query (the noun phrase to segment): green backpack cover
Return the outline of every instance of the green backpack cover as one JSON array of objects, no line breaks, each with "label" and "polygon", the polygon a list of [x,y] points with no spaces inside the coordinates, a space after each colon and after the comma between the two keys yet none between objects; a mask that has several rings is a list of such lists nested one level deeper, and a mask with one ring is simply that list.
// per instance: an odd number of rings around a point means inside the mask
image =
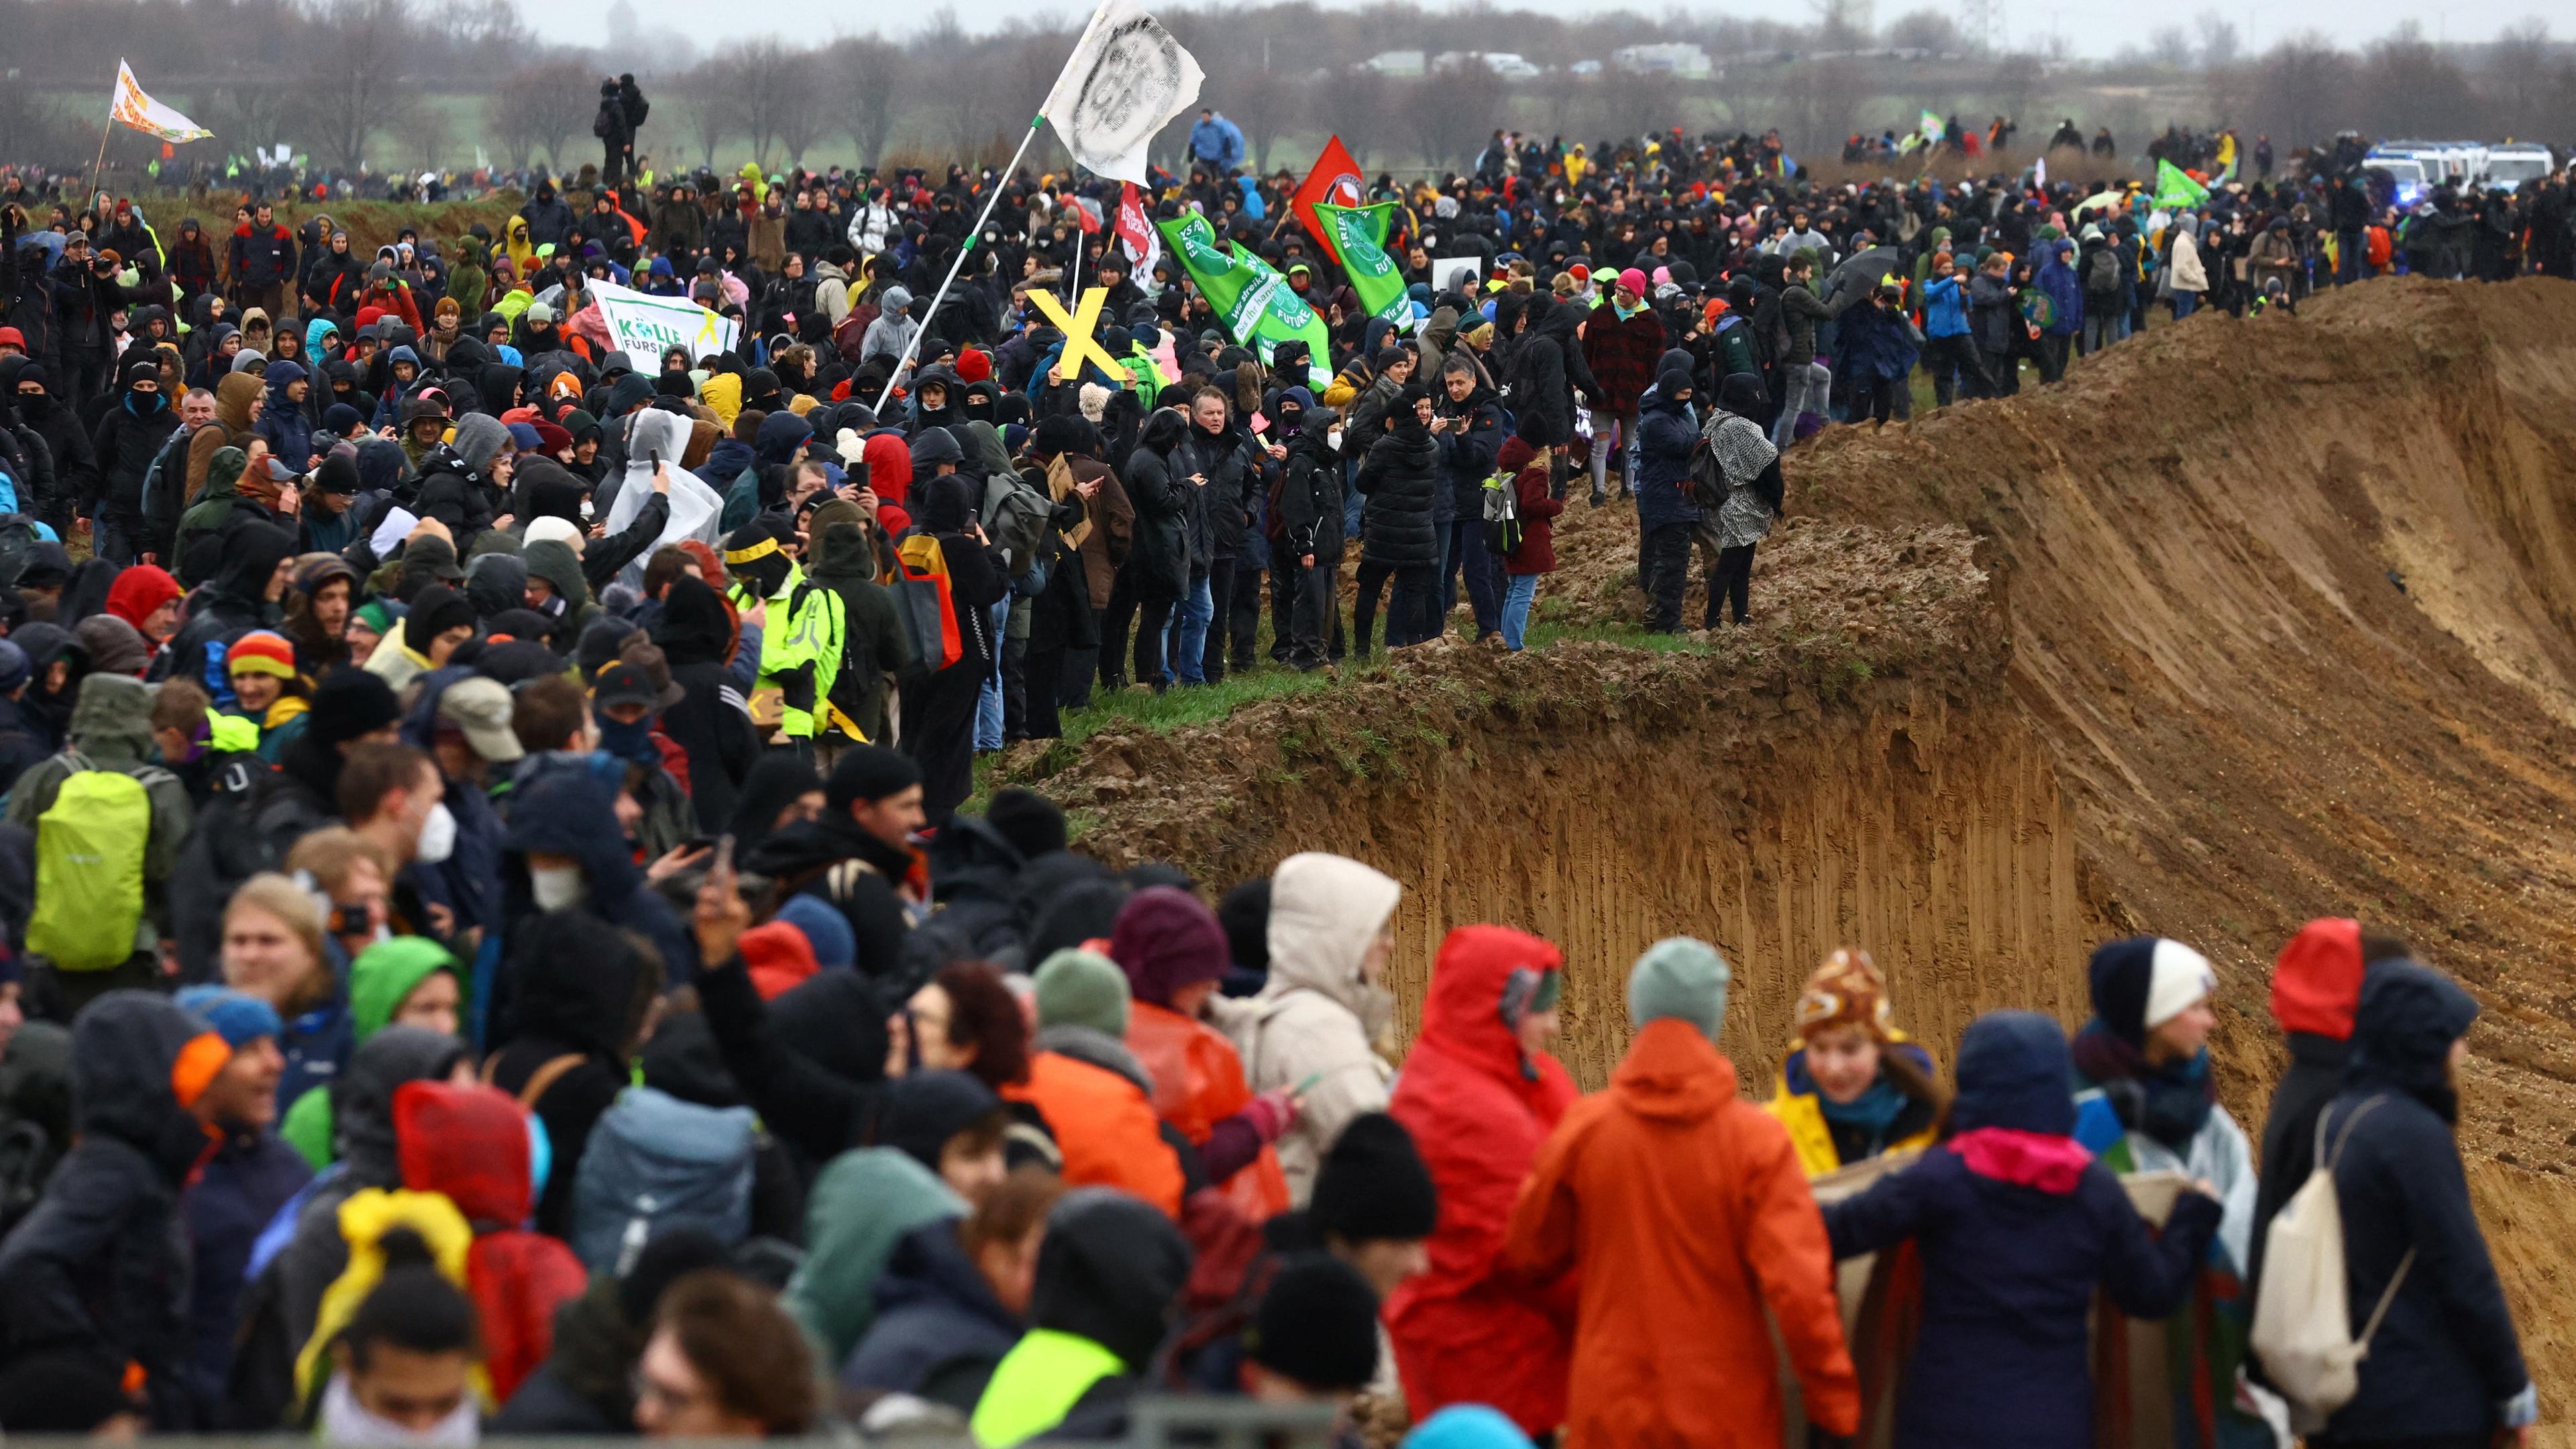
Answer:
[{"label": "green backpack cover", "polygon": [[36,904],[25,938],[28,952],[45,956],[60,971],[97,971],[122,965],[134,952],[144,901],[143,867],[153,814],[145,782],[121,771],[91,768],[85,765],[64,780],[53,804],[38,818],[36,849]]}]

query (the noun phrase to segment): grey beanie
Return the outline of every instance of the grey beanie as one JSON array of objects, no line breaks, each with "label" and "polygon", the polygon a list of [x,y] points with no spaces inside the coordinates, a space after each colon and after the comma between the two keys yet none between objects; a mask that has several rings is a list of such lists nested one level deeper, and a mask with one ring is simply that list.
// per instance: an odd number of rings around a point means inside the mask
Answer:
[{"label": "grey beanie", "polygon": [[1038,1026],[1078,1026],[1090,1028],[1123,1040],[1130,1020],[1129,985],[1122,969],[1103,955],[1067,947],[1050,954],[1033,976]]},{"label": "grey beanie", "polygon": [[507,427],[490,414],[468,413],[457,422],[451,447],[470,470],[478,474],[486,471],[493,460],[511,441]]},{"label": "grey beanie", "polygon": [[1688,1021],[1713,1044],[1717,1041],[1725,1010],[1731,970],[1714,946],[1694,938],[1673,936],[1653,944],[1636,960],[1627,984],[1627,999],[1633,1028],[1642,1029],[1652,1021],[1670,1018]]}]

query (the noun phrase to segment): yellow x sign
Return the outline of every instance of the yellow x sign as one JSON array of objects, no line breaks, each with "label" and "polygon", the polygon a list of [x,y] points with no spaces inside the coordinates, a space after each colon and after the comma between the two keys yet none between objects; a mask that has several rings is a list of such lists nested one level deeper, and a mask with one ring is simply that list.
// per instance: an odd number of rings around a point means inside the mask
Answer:
[{"label": "yellow x sign", "polygon": [[1064,333],[1066,341],[1055,373],[1060,381],[1074,381],[1086,360],[1096,361],[1103,373],[1114,380],[1125,376],[1120,362],[1097,341],[1094,333],[1109,290],[1103,286],[1084,290],[1076,311],[1069,317],[1060,301],[1048,290],[1031,291],[1029,298],[1049,320]]}]

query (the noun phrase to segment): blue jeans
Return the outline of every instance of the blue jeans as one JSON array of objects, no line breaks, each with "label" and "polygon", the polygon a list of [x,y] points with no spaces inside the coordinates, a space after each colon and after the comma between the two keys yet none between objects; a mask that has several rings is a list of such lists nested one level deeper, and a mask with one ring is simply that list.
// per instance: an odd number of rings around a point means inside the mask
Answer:
[{"label": "blue jeans", "polygon": [[1500,620],[1500,633],[1507,649],[1516,652],[1523,648],[1526,630],[1540,574],[1510,575],[1504,591]]},{"label": "blue jeans", "polygon": [[1166,657],[1180,684],[1195,685],[1206,683],[1204,652],[1207,632],[1214,617],[1214,609],[1208,573],[1205,569],[1194,569],[1189,589],[1175,609],[1167,633]]},{"label": "blue jeans", "polygon": [[2180,290],[2171,293],[2174,319],[2178,321],[2191,315],[2197,308],[2199,300],[2197,294]]},{"label": "blue jeans", "polygon": [[974,729],[974,748],[979,751],[999,750],[1004,745],[1005,721],[1001,658],[1012,600],[1007,597],[989,608],[995,659],[991,670],[982,682],[977,706]]},{"label": "blue jeans", "polygon": [[1497,582],[1500,566],[1487,552],[1482,518],[1460,517],[1444,528],[1439,614],[1444,633],[1446,617],[1454,601],[1453,585],[1462,573],[1479,640],[1498,628]]}]

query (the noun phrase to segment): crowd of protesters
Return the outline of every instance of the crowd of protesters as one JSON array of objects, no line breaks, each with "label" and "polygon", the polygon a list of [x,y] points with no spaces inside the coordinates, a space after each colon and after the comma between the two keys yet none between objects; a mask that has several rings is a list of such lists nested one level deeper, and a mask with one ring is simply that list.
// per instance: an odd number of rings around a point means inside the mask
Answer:
[{"label": "crowd of protesters", "polygon": [[[2125,1313],[2186,1323],[2201,1444],[2260,1428],[2241,1286],[2330,1117],[2356,1313],[2386,1299],[2357,1394],[2311,1443],[2481,1443],[2537,1413],[2449,1136],[2469,997],[2395,944],[2323,921],[2284,952],[2273,999],[2297,1060],[2259,1150],[2214,1102],[2209,963],[2173,941],[2113,942],[2092,960],[2093,1022],[2074,1038],[2027,1013],[1981,1018],[1948,1055],[1911,1039],[1865,952],[1817,970],[1769,1108],[1744,1103],[1718,1041],[1732,968],[1702,941],[1662,941],[1631,969],[1627,1061],[1588,1099],[1549,1055],[1565,959],[1521,930],[1462,923],[1442,940],[1407,1052],[1384,979],[1403,884],[1342,856],[1301,854],[1215,898],[1167,865],[1115,872],[1069,848],[1062,812],[1016,789],[968,812],[976,751],[1052,735],[1099,690],[1166,689],[1370,652],[1422,643],[1456,628],[1520,649],[1569,493],[1635,493],[1650,627],[1674,630],[1693,551],[1739,622],[1789,447],[1835,411],[1901,417],[1919,352],[1946,402],[2115,341],[2154,296],[2259,305],[2280,235],[2296,293],[2344,195],[2330,182],[2227,188],[2174,213],[2132,188],[2014,182],[1811,185],[1768,137],[1561,148],[1497,135],[1471,176],[1388,195],[1413,325],[1368,315],[1288,213],[1293,179],[1235,175],[1213,111],[1200,164],[1152,190],[1270,260],[1325,316],[1332,355],[1237,347],[1168,257],[1137,276],[1072,189],[1018,176],[970,248],[988,193],[966,174],[657,176],[612,126],[608,173],[540,181],[499,235],[399,236],[367,255],[322,214],[289,229],[258,196],[210,226],[15,195],[0,216],[0,946],[0,1429],[315,1430],[338,1441],[457,1443],[491,1432],[722,1436],[947,1425],[991,1445],[1117,1437],[1139,1392],[1339,1407],[1354,1438],[1431,1444],[1778,1442],[1777,1328],[1812,1424],[1847,1434],[1863,1409],[1832,1262],[1912,1240],[1923,1260],[1920,1344],[1897,1409],[1902,1443],[2092,1442],[2084,1320],[2097,1283]],[[740,319],[738,347],[629,363],[588,290],[605,279]],[[1075,271],[1107,293],[1106,368],[1056,376],[1064,340],[1026,300]],[[2531,187],[2514,266],[2567,267],[2563,192]],[[2114,1175],[2168,1170],[2197,1183],[2152,1235]],[[1808,1180],[1899,1151],[1913,1164],[1820,1211]],[[2118,278],[2103,310],[2079,306],[2100,255]],[[1480,265],[1435,287],[1433,257]]]}]

